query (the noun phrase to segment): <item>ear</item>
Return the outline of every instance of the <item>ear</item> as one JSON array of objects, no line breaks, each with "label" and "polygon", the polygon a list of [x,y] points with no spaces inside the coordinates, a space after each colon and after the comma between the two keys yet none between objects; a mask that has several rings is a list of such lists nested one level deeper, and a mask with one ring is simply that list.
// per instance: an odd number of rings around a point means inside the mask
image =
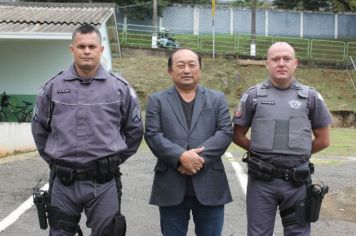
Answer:
[{"label": "ear", "polygon": [[69,48],[72,55],[73,55],[74,48],[72,44],[70,44]]},{"label": "ear", "polygon": [[104,50],[104,46],[101,46],[101,52],[102,54]]},{"label": "ear", "polygon": [[268,60],[265,60],[265,66],[268,71],[268,65],[269,67],[268,63]]}]

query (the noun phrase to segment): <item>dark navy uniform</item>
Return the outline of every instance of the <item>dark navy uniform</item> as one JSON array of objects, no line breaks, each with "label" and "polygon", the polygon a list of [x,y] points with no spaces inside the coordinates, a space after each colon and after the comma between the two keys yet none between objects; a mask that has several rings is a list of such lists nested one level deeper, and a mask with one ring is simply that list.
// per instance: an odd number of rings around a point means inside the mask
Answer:
[{"label": "dark navy uniform", "polygon": [[[99,182],[95,179],[98,174],[98,161],[107,157],[114,157],[115,165],[119,165],[136,152],[142,139],[143,133],[143,128],[140,115],[140,109],[135,92],[125,80],[108,72],[100,65],[95,76],[89,80],[78,77],[73,63],[67,70],[58,74],[44,85],[38,95],[32,125],[32,133],[39,152],[42,158],[48,162],[51,166],[69,168],[76,173],[88,171],[88,179],[84,178],[66,186],[56,177],[53,182],[51,200],[51,205],[70,215],[79,216],[84,208],[87,216],[87,226],[93,229],[92,235],[103,235],[108,226],[112,221],[113,217],[118,211],[118,194],[114,178]],[[74,235],[72,233],[51,227],[50,235]]]},{"label": "dark navy uniform", "polygon": [[[332,122],[332,118],[320,94],[312,88],[301,84],[294,80],[289,89],[281,89],[274,87],[271,81],[267,81],[251,88],[246,91],[241,98],[239,106],[235,113],[234,124],[245,127],[251,127],[251,142],[250,151],[260,159],[280,169],[288,169],[307,164],[311,155],[312,145],[312,130],[328,126]],[[270,181],[259,180],[249,175],[247,190],[248,235],[272,235],[273,231],[276,212],[278,205],[280,211],[287,209],[294,205],[297,201],[306,197],[306,185],[296,186],[289,180],[279,178],[275,178]],[[310,224],[303,226],[296,224],[291,224],[284,227],[284,235],[310,235]],[[287,217],[296,217],[292,214]]]}]

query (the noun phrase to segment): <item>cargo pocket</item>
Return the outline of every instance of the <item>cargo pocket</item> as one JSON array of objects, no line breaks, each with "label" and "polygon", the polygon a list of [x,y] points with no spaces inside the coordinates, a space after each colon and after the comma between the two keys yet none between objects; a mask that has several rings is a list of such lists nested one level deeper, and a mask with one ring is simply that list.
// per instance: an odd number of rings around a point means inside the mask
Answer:
[{"label": "cargo pocket", "polygon": [[251,129],[251,146],[252,150],[272,150],[273,146],[274,135],[275,127],[275,122],[274,120],[266,119],[255,119],[252,124]]},{"label": "cargo pocket", "polygon": [[311,124],[309,120],[303,119],[293,119],[289,120],[289,147],[292,148],[311,150],[312,137],[311,128]]}]

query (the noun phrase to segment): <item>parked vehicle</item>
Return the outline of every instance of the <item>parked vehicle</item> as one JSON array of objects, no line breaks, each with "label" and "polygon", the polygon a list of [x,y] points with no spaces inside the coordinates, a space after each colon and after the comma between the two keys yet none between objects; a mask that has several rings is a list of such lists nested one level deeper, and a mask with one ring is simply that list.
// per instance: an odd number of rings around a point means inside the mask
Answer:
[{"label": "parked vehicle", "polygon": [[169,29],[164,28],[163,27],[159,33],[157,41],[157,46],[161,48],[179,48],[181,47],[178,41],[177,42],[169,32]]}]

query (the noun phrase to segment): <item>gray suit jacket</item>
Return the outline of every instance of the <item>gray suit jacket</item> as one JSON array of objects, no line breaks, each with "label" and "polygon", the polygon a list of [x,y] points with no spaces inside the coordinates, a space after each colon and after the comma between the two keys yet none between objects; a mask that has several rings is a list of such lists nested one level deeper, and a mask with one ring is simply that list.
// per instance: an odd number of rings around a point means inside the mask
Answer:
[{"label": "gray suit jacket", "polygon": [[182,202],[185,194],[186,177],[177,171],[180,156],[188,147],[195,148],[205,146],[204,152],[198,154],[205,159],[204,167],[196,174],[192,176],[193,185],[197,198],[201,204],[213,206],[226,204],[232,200],[228,183],[223,164],[221,158],[231,142],[232,134],[232,127],[227,104],[223,93],[199,86],[197,90],[190,129],[188,128],[181,104],[178,92],[174,86],[170,88],[156,93],[150,96],[147,105],[145,139],[149,147],[158,160],[154,170],[155,172],[150,201],[150,204],[161,206],[167,206],[176,205]]}]

